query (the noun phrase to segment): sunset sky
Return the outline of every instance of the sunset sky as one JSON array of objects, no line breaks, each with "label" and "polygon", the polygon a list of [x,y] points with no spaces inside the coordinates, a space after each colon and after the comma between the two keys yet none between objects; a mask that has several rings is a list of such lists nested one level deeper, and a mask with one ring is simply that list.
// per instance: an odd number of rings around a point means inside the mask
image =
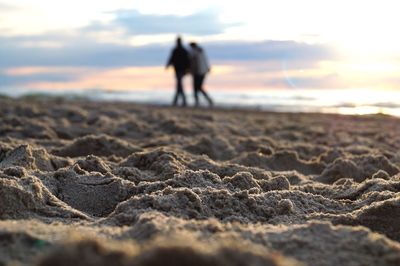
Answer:
[{"label": "sunset sky", "polygon": [[391,89],[400,90],[400,36],[397,32],[400,18],[397,13],[400,5],[394,0],[367,1],[350,0],[323,1],[319,0],[243,1],[214,0],[190,1],[135,1],[115,0],[111,1],[77,0],[62,1],[56,0],[0,0],[0,89],[22,88],[27,89],[95,89],[118,90],[143,89],[164,89],[173,87],[172,70],[165,71],[164,66],[177,34],[182,34],[184,42],[197,41],[205,48],[212,64],[212,72],[207,85],[214,89],[363,89],[376,90]]}]

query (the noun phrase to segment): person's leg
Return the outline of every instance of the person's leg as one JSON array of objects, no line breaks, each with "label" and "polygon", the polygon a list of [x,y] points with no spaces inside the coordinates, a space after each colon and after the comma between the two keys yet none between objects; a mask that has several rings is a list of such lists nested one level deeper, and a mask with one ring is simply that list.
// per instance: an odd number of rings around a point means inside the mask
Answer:
[{"label": "person's leg", "polygon": [[201,91],[207,100],[209,104],[209,106],[213,106],[213,102],[211,98],[202,87],[201,90]]},{"label": "person's leg", "polygon": [[178,97],[181,96],[182,98],[182,105],[185,106],[186,106],[186,100],[185,93],[184,93],[182,80],[184,75],[184,73],[178,72],[176,74],[177,87],[176,96],[174,101],[174,105],[178,104],[177,103]]},{"label": "person's leg", "polygon": [[179,91],[178,86],[177,86],[174,97],[173,96],[173,100],[172,105],[174,106],[178,105],[177,104],[179,93]]},{"label": "person's leg", "polygon": [[211,107],[213,104],[213,102],[209,95],[207,94],[203,87],[203,84],[205,79],[205,75],[201,75],[203,76],[200,76],[199,81],[199,90],[204,96],[208,102]]},{"label": "person's leg", "polygon": [[204,79],[206,75],[200,75],[199,77],[198,75],[197,82],[197,92],[200,93],[198,92],[202,93],[207,100],[209,105],[211,106],[213,104],[211,99],[208,95],[203,88]]},{"label": "person's leg", "polygon": [[199,100],[198,95],[199,89],[200,87],[198,86],[202,84],[201,83],[200,77],[202,77],[198,75],[194,75],[193,78],[193,89],[195,101],[195,106],[199,106]]},{"label": "person's leg", "polygon": [[181,81],[179,75],[179,73],[175,72],[176,83],[176,87],[175,94],[174,96],[172,105],[175,106],[177,105],[178,99],[180,92]]}]

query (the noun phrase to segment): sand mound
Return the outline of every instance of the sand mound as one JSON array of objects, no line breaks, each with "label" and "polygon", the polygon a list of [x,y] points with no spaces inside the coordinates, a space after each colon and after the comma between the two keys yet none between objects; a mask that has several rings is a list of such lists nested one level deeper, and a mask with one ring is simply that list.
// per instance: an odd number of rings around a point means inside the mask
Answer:
[{"label": "sand mound", "polygon": [[48,154],[46,150],[42,149],[36,149],[29,145],[21,145],[4,153],[3,159],[0,162],[0,169],[11,168],[15,166],[24,169],[30,170],[51,171],[64,167],[70,164],[68,160],[51,155]]},{"label": "sand mound", "polygon": [[250,167],[232,163],[225,162],[219,163],[211,160],[207,157],[196,157],[187,163],[188,167],[193,170],[208,170],[218,175],[222,178],[226,176],[232,176],[239,172],[249,172],[257,179],[267,179],[271,177],[271,172],[265,170],[257,167]]},{"label": "sand mound", "polygon": [[13,150],[8,152],[0,163],[0,168],[5,168],[15,166],[20,166],[29,169],[36,168],[34,164],[35,164],[35,160],[33,157],[32,151],[31,147],[27,145],[23,145]]},{"label": "sand mound", "polygon": [[152,107],[121,103],[80,102],[0,99],[0,160],[0,264],[11,265],[165,265],[300,265],[380,265],[400,265],[399,205],[400,179],[400,125],[398,119],[379,116],[351,116],[308,114],[288,114],[242,111],[191,109]]},{"label": "sand mound", "polygon": [[165,117],[165,115],[164,114],[161,118],[160,116],[160,122],[154,130],[161,131],[166,134],[174,134],[187,136],[191,136],[196,135],[202,133],[206,133],[206,131],[204,127],[204,124],[202,124],[197,121],[193,123],[190,122],[186,120],[180,119],[176,117]]},{"label": "sand mound", "polygon": [[251,173],[247,172],[240,172],[231,177],[226,177],[223,179],[224,183],[229,184],[230,188],[232,189],[236,189],[240,191],[243,190],[248,190],[253,188],[258,189],[260,188],[259,184],[256,182]]},{"label": "sand mound", "polygon": [[27,259],[28,257],[20,254],[23,249],[24,254],[28,254],[32,257],[41,255],[42,249],[48,247],[49,243],[31,235],[27,233],[0,231],[1,246],[8,248],[4,249],[0,248],[0,265],[20,265],[20,263],[28,265],[31,264],[31,261]]},{"label": "sand mound", "polygon": [[382,233],[391,238],[395,240],[400,241],[400,225],[398,222],[400,218],[400,197],[386,200],[384,201],[375,203],[370,206],[367,206],[355,212],[350,215],[338,218],[333,221],[336,223],[354,225],[362,225],[367,227],[374,231]]},{"label": "sand mound", "polygon": [[28,145],[22,145],[8,152],[5,157],[0,163],[0,168],[6,168],[14,166],[18,166],[22,167],[26,169],[37,169],[45,171],[54,171],[54,168],[52,164],[49,156],[45,150],[41,149],[34,149]]},{"label": "sand mound", "polygon": [[140,150],[140,149],[122,140],[111,137],[104,135],[94,136],[96,135],[91,135],[83,137],[77,139],[70,144],[60,149],[52,151],[55,154],[61,156],[77,157],[82,156],[92,155],[99,156],[109,156],[113,155],[125,157],[132,153]]},{"label": "sand mound", "polygon": [[217,265],[245,265],[282,266],[299,265],[293,260],[285,259],[277,254],[273,254],[261,247],[255,245],[247,246],[242,244],[224,243],[211,245],[194,241],[188,243],[187,239],[182,240],[176,239],[172,242],[169,240],[160,240],[142,248],[126,245],[125,250],[113,248],[111,244],[105,245],[99,241],[91,240],[74,243],[64,246],[55,251],[39,263],[38,266],[57,265],[75,265],[79,266],[104,265],[146,265],[150,266],[165,265],[196,265],[200,266]]},{"label": "sand mound", "polygon": [[[397,243],[392,242],[363,228],[358,227],[354,228],[348,227],[333,227],[326,223],[318,223],[314,222],[303,226],[295,226],[294,228],[276,232],[269,232],[267,237],[272,244],[272,248],[276,248],[286,256],[290,256],[302,262],[306,262],[310,265],[316,264],[321,265],[345,265],[349,264],[360,265],[395,265],[400,263],[400,256],[398,252],[400,247]],[[287,238],[292,239],[289,243],[283,240]],[[349,254],[352,254],[350,261]]]},{"label": "sand mound", "polygon": [[126,239],[133,238],[137,240],[149,239],[158,235],[165,237],[179,233],[195,236],[202,240],[228,241],[226,240],[257,243],[268,243],[268,247],[280,253],[304,263],[312,264],[316,262],[320,265],[344,265],[348,263],[348,254],[353,254],[351,261],[355,265],[367,265],[371,263],[378,265],[394,265],[400,261],[400,245],[378,234],[372,233],[368,229],[361,227],[333,226],[329,223],[324,223],[313,221],[300,225],[282,226],[258,225],[222,224],[216,220],[197,221],[193,220],[182,220],[148,213],[139,217],[132,230],[126,232]]},{"label": "sand mound", "polygon": [[63,169],[55,172],[54,177],[58,182],[57,187],[57,197],[72,207],[87,214],[100,217],[108,214],[113,211],[116,205],[120,202],[125,200],[132,192],[131,192],[134,188],[134,184],[116,177],[110,174],[106,175],[103,175],[99,173],[88,173],[76,166],[72,169],[65,170]]},{"label": "sand mound", "polygon": [[0,178],[0,202],[2,203],[0,206],[0,219],[16,219],[31,218],[35,217],[39,218],[39,216],[48,217],[73,218],[79,218],[86,219],[87,216],[73,209],[66,204],[55,197],[43,184],[38,178],[30,176],[17,178],[1,175]]},{"label": "sand mound", "polygon": [[147,152],[141,152],[135,153],[130,156],[120,163],[120,166],[125,167],[134,167],[145,171],[149,171],[158,178],[163,179],[167,179],[173,177],[175,173],[181,172],[185,168],[180,161],[178,155],[171,151],[161,148],[162,149],[157,149]]},{"label": "sand mound", "polygon": [[208,155],[211,159],[218,160],[228,160],[234,157],[235,153],[234,149],[226,139],[215,136],[203,136],[194,144],[186,146],[186,150],[194,154],[200,155],[204,154]]},{"label": "sand mound", "polygon": [[156,185],[148,185],[147,189],[139,188],[140,193],[121,203],[117,206],[114,212],[107,218],[120,224],[127,223],[136,220],[139,215],[148,211],[155,210],[167,215],[188,219],[201,219],[216,218],[223,221],[256,222],[283,223],[291,221],[292,223],[315,219],[315,213],[336,214],[345,213],[357,207],[350,204],[342,203],[319,196],[308,194],[298,191],[287,191],[273,190],[266,193],[261,193],[260,189],[254,188],[242,191],[230,191],[226,189],[214,189],[210,187],[203,189],[195,188],[191,189],[183,187],[179,188],[174,188],[161,184]]},{"label": "sand mound", "polygon": [[263,136],[252,137],[246,136],[248,137],[239,137],[231,139],[235,144],[235,148],[237,153],[239,154],[245,152],[256,152],[267,155],[272,155],[270,154],[274,153],[274,148],[276,144],[271,138]]},{"label": "sand mound", "polygon": [[77,107],[79,106],[74,106],[66,104],[64,104],[53,108],[52,107],[51,114],[54,118],[59,118],[66,119],[70,122],[77,123],[81,122],[81,123],[86,121],[88,117],[88,111],[87,111],[83,108]]},{"label": "sand mound", "polygon": [[84,159],[79,160],[76,162],[77,164],[80,168],[89,172],[99,172],[103,174],[109,173],[112,171],[110,167],[100,158],[91,154]]},{"label": "sand mound", "polygon": [[[145,123],[137,121],[128,120],[128,121],[119,122],[112,130],[110,133],[111,134],[115,136],[122,137],[127,137],[136,139],[140,138],[151,137],[152,133],[151,128]],[[100,123],[105,125],[104,121]]]},{"label": "sand mound", "polygon": [[391,163],[386,157],[382,156],[372,156],[368,155],[364,156],[355,157],[351,159],[337,159],[324,170],[318,180],[325,183],[332,183],[341,178],[351,178],[358,182],[360,182],[368,178],[372,178],[376,174],[380,172],[380,175],[388,176],[392,176],[396,174],[400,171],[398,167]]},{"label": "sand mound", "polygon": [[295,170],[301,173],[306,175],[319,174],[324,169],[324,165],[320,163],[316,162],[309,162],[301,160],[296,152],[285,151],[277,152],[270,156],[266,156],[261,153],[249,153],[244,155],[238,159],[234,160],[235,163],[248,166],[253,166],[262,168],[268,170],[282,171],[283,170]]}]

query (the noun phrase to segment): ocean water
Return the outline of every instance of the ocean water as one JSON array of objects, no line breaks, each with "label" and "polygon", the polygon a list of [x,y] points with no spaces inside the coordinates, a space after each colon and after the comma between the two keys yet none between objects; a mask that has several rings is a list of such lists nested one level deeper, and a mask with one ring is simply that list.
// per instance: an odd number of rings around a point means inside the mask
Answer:
[{"label": "ocean water", "polygon": [[[217,107],[235,108],[258,109],[270,111],[293,112],[314,112],[329,113],[352,114],[386,114],[396,116],[400,116],[400,91],[384,91],[361,89],[335,89],[317,90],[288,89],[286,90],[255,90],[251,91],[241,90],[209,90],[208,92],[213,99]],[[165,89],[149,90],[136,90],[116,91],[96,89],[86,90],[50,90],[6,89],[0,89],[0,94],[12,97],[29,96],[58,96],[76,98],[85,98],[96,101],[123,101],[162,105],[170,105],[175,91]],[[191,92],[186,93],[189,105],[193,105],[193,96]],[[206,106],[205,101],[202,105]]]}]

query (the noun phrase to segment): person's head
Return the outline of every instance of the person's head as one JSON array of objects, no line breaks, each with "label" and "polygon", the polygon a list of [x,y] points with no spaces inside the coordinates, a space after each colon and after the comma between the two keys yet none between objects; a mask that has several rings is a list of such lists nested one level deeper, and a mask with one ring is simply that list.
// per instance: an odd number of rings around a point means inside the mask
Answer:
[{"label": "person's head", "polygon": [[182,40],[180,36],[178,36],[176,40],[176,45],[178,46],[182,46]]},{"label": "person's head", "polygon": [[195,42],[191,42],[190,45],[190,47],[194,50],[201,52],[203,51],[201,47]]}]

